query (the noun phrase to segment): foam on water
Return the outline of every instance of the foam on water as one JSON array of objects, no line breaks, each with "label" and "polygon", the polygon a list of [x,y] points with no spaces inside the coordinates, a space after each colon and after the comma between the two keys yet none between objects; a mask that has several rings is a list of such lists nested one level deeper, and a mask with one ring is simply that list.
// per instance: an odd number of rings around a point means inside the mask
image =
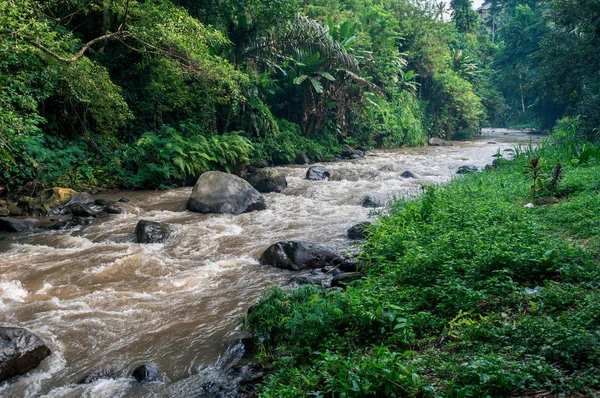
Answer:
[{"label": "foam on water", "polygon": [[[170,397],[215,397],[209,387],[216,381],[231,386],[236,377],[223,371],[222,366],[240,355],[239,351],[233,350],[242,335],[237,321],[268,287],[285,284],[292,276],[290,272],[260,265],[257,260],[267,246],[281,240],[304,240],[328,245],[344,251],[357,250],[346,236],[347,229],[356,223],[373,219],[373,214],[386,212],[384,208],[371,209],[360,206],[367,195],[383,201],[400,196],[414,196],[421,191],[420,184],[442,183],[454,178],[457,167],[467,164],[482,167],[493,160],[492,154],[512,146],[515,138],[497,137],[498,145],[488,145],[485,139],[443,148],[408,148],[372,151],[364,159],[323,164],[336,176],[334,181],[309,181],[305,179],[307,166],[277,167],[288,178],[288,188],[279,194],[265,194],[267,210],[236,215],[207,215],[184,211],[192,188],[145,192],[141,191],[103,195],[112,201],[126,195],[132,202],[120,205],[127,213],[96,220],[90,226],[64,231],[45,231],[6,235],[0,241],[0,321],[31,329],[49,343],[53,353],[41,366],[24,377],[0,386],[0,395],[10,397]],[[100,381],[84,386],[75,384],[84,376],[100,368],[114,368],[129,376],[133,368],[145,363],[155,364],[173,380],[172,384],[138,384],[129,377]],[[134,240],[134,228],[140,219],[169,223],[172,234],[164,244],[137,244]],[[405,179],[399,175],[408,169],[419,179]]]}]

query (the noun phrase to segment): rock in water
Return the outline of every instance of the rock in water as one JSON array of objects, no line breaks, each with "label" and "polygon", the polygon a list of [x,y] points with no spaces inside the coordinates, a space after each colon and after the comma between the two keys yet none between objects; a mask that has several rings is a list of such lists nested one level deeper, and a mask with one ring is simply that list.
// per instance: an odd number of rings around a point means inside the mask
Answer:
[{"label": "rock in water", "polygon": [[10,327],[0,327],[0,383],[13,377],[25,374],[39,365],[43,359],[50,355],[51,351],[39,337],[25,329]]},{"label": "rock in water", "polygon": [[191,211],[203,213],[218,213],[239,214],[252,211],[266,209],[264,197],[253,187],[246,181],[234,175],[216,171],[210,171],[202,174],[196,183],[187,204],[187,209]]},{"label": "rock in water", "polygon": [[2,217],[0,220],[0,231],[9,232],[19,232],[35,228],[39,222],[38,220],[29,218],[25,219],[19,219],[7,217]]},{"label": "rock in water", "polygon": [[413,173],[410,171],[406,171],[401,174],[401,177],[405,178],[418,179],[418,176]]},{"label": "rock in water", "polygon": [[270,265],[278,268],[290,270],[315,269],[324,267],[332,263],[334,259],[339,256],[336,252],[324,246],[312,243],[300,241],[283,241],[272,245],[266,249],[259,259],[260,265]]},{"label": "rock in water", "polygon": [[163,243],[168,237],[170,233],[170,230],[167,224],[145,220],[140,220],[136,226],[135,232],[136,238],[137,243]]},{"label": "rock in water", "polygon": [[431,146],[452,146],[454,145],[450,142],[437,137],[433,137],[429,139],[428,144]]},{"label": "rock in water", "polygon": [[306,179],[316,181],[325,180],[330,179],[331,175],[329,171],[326,167],[322,166],[313,166],[308,169],[308,170],[306,174]]},{"label": "rock in water", "polygon": [[152,381],[157,381],[160,377],[160,373],[156,367],[151,365],[143,365],[138,367],[132,372],[132,376],[139,382]]},{"label": "rock in water", "polygon": [[457,169],[457,174],[466,174],[470,173],[477,172],[478,168],[475,166],[469,165],[465,165],[467,166],[460,166],[458,170]]},{"label": "rock in water", "polygon": [[366,228],[372,224],[369,222],[362,222],[353,226],[347,231],[347,235],[349,239],[357,240],[361,240],[366,239]]},{"label": "rock in water", "polygon": [[76,203],[71,205],[69,209],[74,216],[79,217],[92,217],[98,215],[98,211],[95,210],[85,204],[80,203]]},{"label": "rock in water", "polygon": [[119,377],[119,373],[108,369],[101,368],[94,371],[86,376],[80,380],[78,384],[90,384],[103,379],[115,379]]},{"label": "rock in water", "polygon": [[246,176],[246,180],[258,191],[262,193],[277,192],[282,192],[287,186],[287,182],[286,177],[280,174],[279,171],[273,168],[261,168],[253,171]]}]

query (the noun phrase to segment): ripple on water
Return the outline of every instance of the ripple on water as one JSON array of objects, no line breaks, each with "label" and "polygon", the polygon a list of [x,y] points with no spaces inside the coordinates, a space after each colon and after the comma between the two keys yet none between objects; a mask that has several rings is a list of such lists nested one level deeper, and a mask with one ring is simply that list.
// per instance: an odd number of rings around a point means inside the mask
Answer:
[{"label": "ripple on water", "polygon": [[[288,179],[288,188],[281,194],[265,194],[268,210],[238,215],[206,215],[184,211],[191,187],[157,192],[144,191],[100,195],[112,201],[124,196],[132,201],[121,205],[127,213],[100,220],[88,227],[66,231],[50,231],[4,236],[0,244],[0,307],[3,320],[28,328],[50,343],[53,355],[27,376],[0,387],[0,396],[88,397],[135,397],[158,396],[181,397],[200,395],[204,381],[227,379],[219,367],[240,353],[230,349],[240,337],[238,320],[269,286],[284,284],[290,277],[290,272],[258,265],[257,259],[267,246],[280,240],[307,240],[343,249],[351,245],[345,231],[353,225],[371,218],[372,210],[361,206],[364,196],[371,195],[386,201],[399,196],[413,196],[420,192],[420,184],[437,184],[449,181],[461,165],[471,164],[481,168],[492,161],[495,153],[512,147],[519,137],[496,136],[494,145],[487,144],[489,137],[450,147],[430,147],[372,151],[363,160],[322,164],[336,174],[336,181],[307,181],[305,175],[308,166],[277,167]],[[113,368],[130,374],[134,367],[145,363],[155,364],[176,383],[140,386],[127,377],[101,381],[85,386],[74,384],[84,376],[101,367]],[[140,245],[134,242],[134,229],[140,219],[163,222],[171,226],[172,234],[165,244]],[[408,170],[418,175],[419,179],[404,179],[399,174]]]}]

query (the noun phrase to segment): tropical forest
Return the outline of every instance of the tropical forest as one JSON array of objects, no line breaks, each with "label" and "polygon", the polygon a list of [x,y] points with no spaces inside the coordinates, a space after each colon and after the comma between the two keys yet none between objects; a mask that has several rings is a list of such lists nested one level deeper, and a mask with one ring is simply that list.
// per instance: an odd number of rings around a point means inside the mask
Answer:
[{"label": "tropical forest", "polygon": [[0,396],[15,397],[520,397],[600,397],[600,0],[0,0]]}]

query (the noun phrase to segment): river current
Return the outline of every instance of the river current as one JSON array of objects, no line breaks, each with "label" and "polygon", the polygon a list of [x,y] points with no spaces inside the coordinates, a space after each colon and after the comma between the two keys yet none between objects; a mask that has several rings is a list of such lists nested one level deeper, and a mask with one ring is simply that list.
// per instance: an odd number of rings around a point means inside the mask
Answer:
[{"label": "river current", "polygon": [[[97,195],[107,199],[130,198],[130,203],[121,204],[127,213],[96,221],[93,225],[62,231],[41,230],[12,234],[0,234],[0,324],[27,328],[41,337],[53,352],[38,368],[25,375],[0,385],[0,397],[181,397],[202,396],[203,387],[219,378],[223,369],[242,355],[240,319],[266,288],[285,284],[292,276],[291,272],[258,265],[257,259],[268,246],[281,240],[302,240],[325,244],[345,251],[354,245],[346,236],[347,229],[357,223],[375,219],[377,211],[360,206],[367,194],[380,200],[419,195],[421,184],[440,184],[455,178],[458,167],[470,164],[482,169],[498,153],[509,154],[514,145],[539,142],[540,137],[518,132],[497,129],[484,131],[481,137],[449,147],[426,147],[371,151],[362,159],[323,163],[335,176],[335,181],[309,181],[304,178],[308,166],[292,165],[277,168],[288,178],[288,188],[279,194],[265,194],[268,210],[237,215],[206,215],[188,212],[184,209],[192,188],[183,188],[164,191],[136,191]],[[140,219],[164,222],[170,225],[172,233],[166,244],[134,244],[133,230]],[[135,367],[143,364],[154,364],[171,380],[141,385],[128,376]],[[101,367],[121,371],[123,376],[86,385],[77,384],[84,376]],[[401,174],[409,169],[418,179],[402,178]]]}]

